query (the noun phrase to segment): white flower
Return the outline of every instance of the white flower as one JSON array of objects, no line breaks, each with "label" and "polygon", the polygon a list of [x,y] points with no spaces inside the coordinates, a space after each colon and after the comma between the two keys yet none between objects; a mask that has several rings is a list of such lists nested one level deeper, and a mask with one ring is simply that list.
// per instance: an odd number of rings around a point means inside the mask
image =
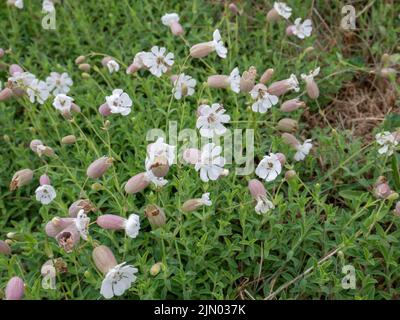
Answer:
[{"label": "white flower", "polygon": [[218,55],[219,56],[222,58],[226,58],[228,49],[225,47],[221,37],[220,33],[218,29],[216,29],[213,34],[213,42],[214,48]]},{"label": "white flower", "polygon": [[211,108],[209,105],[201,105],[200,107],[201,113],[197,119],[196,126],[200,131],[201,136],[211,138],[215,135],[221,135],[225,133],[226,129],[223,124],[230,122],[230,116],[224,114],[226,110],[218,103],[211,104]]},{"label": "white flower", "polygon": [[32,81],[36,79],[36,76],[31,73],[27,72],[15,72],[14,75],[8,78],[8,81],[11,82],[14,87],[20,87],[24,88],[28,86],[32,83]]},{"label": "white flower", "polygon": [[282,166],[280,161],[278,157],[273,153],[272,153],[263,158],[257,167],[255,171],[256,175],[263,179],[264,179],[269,182],[275,180],[282,170]]},{"label": "white flower", "polygon": [[50,203],[54,200],[56,196],[56,192],[53,186],[49,185],[40,185],[35,191],[36,196],[36,200],[40,202],[44,205],[46,205]]},{"label": "white flower", "polygon": [[30,102],[33,103],[36,101],[41,104],[43,104],[50,94],[47,86],[45,82],[38,79],[34,79],[27,88],[26,91],[29,97]]},{"label": "white flower", "polygon": [[74,100],[74,99],[64,94],[57,94],[55,98],[54,99],[53,104],[54,108],[62,112],[63,113],[68,113],[71,111],[72,103]]},{"label": "white flower", "polygon": [[148,145],[147,150],[147,156],[145,162],[145,164],[146,170],[150,170],[151,166],[153,165],[155,160],[160,157],[165,157],[170,167],[173,163],[174,165],[175,157],[175,151],[176,147],[165,143],[163,137],[159,137],[154,143]]},{"label": "white flower", "polygon": [[204,193],[201,198],[201,203],[206,206],[210,206],[212,205],[212,201],[210,199],[210,193]]},{"label": "white flower", "polygon": [[135,214],[131,214],[127,220],[125,222],[125,231],[128,236],[132,238],[136,238],[139,233],[140,227],[140,218],[139,216]]},{"label": "white flower", "polygon": [[24,5],[24,4],[23,0],[9,0],[6,2],[10,5],[14,5],[16,8],[20,9],[23,9]]},{"label": "white flower", "polygon": [[120,65],[114,60],[109,60],[106,65],[108,69],[110,74],[112,74],[114,72],[118,72],[120,68]]},{"label": "white flower", "polygon": [[311,71],[308,75],[304,74],[301,74],[301,78],[305,81],[312,80],[318,75],[320,71],[320,67],[317,67],[315,70]]},{"label": "white flower", "polygon": [[117,296],[121,296],[124,292],[130,288],[132,284],[136,281],[136,277],[134,274],[138,272],[138,269],[130,265],[125,266],[126,262],[125,262],[116,266],[109,271],[103,280],[100,293],[107,299],[111,299],[114,295]]},{"label": "white flower", "polygon": [[241,78],[238,67],[234,68],[230,74],[228,80],[230,84],[231,90],[236,93],[239,93],[240,91],[240,82]]},{"label": "white flower", "polygon": [[185,96],[190,96],[194,94],[194,88],[196,85],[196,80],[194,79],[190,76],[183,73],[178,76],[178,77],[174,82],[174,86],[172,92],[173,93],[175,98],[178,100]]},{"label": "white flower", "polygon": [[266,213],[272,209],[274,209],[274,206],[272,202],[265,197],[264,196],[260,196],[257,200],[257,205],[256,203],[255,209],[256,213],[261,214],[261,213],[265,214]]},{"label": "white flower", "polygon": [[64,73],[60,74],[56,72],[51,72],[49,77],[47,77],[46,81],[49,91],[53,93],[53,95],[62,94],[67,94],[70,90],[70,86],[74,85],[72,80],[67,73]]},{"label": "white flower", "polygon": [[312,147],[311,139],[306,139],[303,144],[300,144],[296,146],[296,149],[297,151],[294,157],[295,160],[298,161],[304,160],[304,159],[309,153]]},{"label": "white flower", "polygon": [[295,74],[291,74],[291,76],[287,79],[286,80],[290,88],[296,92],[299,92],[300,88],[299,86],[299,82]]},{"label": "white flower", "polygon": [[288,6],[283,2],[275,2],[274,4],[274,8],[278,13],[278,14],[286,19],[287,19],[291,16],[292,12],[292,8],[291,8]]},{"label": "white flower", "polygon": [[161,19],[163,25],[168,26],[175,22],[179,22],[179,18],[178,14],[174,13],[168,13],[164,15],[163,15]]},{"label": "white flower", "polygon": [[163,73],[167,72],[170,67],[174,64],[174,53],[169,53],[165,55],[167,49],[163,47],[159,48],[158,46],[153,46],[150,52],[146,53],[142,58],[143,62],[152,74],[158,77],[160,77]]},{"label": "white flower", "polygon": [[128,115],[131,111],[132,101],[128,94],[126,93],[121,89],[114,89],[111,96],[107,96],[106,98],[106,102],[110,108],[112,114],[113,113],[118,113],[124,116]]},{"label": "white flower", "polygon": [[52,0],[43,0],[42,5],[42,11],[45,12],[49,13],[55,11],[55,9],[54,4]]},{"label": "white flower", "polygon": [[195,164],[196,171],[200,171],[200,177],[202,181],[207,182],[210,180],[217,180],[219,176],[223,173],[223,166],[225,165],[225,161],[224,157],[220,156],[222,149],[220,146],[216,146],[213,142],[205,145],[202,149],[200,161]]},{"label": "white flower", "polygon": [[156,177],[151,170],[147,170],[146,173],[146,179],[152,183],[157,187],[161,187],[165,186],[168,182],[169,181],[165,179],[162,177]]},{"label": "white flower", "polygon": [[303,39],[310,36],[312,31],[312,21],[309,19],[304,20],[304,21],[305,22],[301,23],[302,18],[298,18],[295,20],[295,24],[293,27],[293,34],[297,36],[298,38]]},{"label": "white flower", "polygon": [[274,105],[278,104],[278,97],[274,95],[272,95],[267,92],[267,88],[263,85],[256,85],[250,92],[250,94],[253,100],[257,101],[252,104],[252,110],[255,112],[264,113]]},{"label": "white flower", "polygon": [[395,149],[398,144],[398,142],[395,135],[394,134],[387,131],[384,131],[386,132],[376,134],[375,138],[377,143],[382,146],[378,151],[379,154],[387,154],[388,156],[392,155]]},{"label": "white flower", "polygon": [[88,229],[90,221],[90,217],[89,219],[82,208],[78,213],[76,218],[75,219],[75,225],[82,239],[87,240],[88,238]]}]

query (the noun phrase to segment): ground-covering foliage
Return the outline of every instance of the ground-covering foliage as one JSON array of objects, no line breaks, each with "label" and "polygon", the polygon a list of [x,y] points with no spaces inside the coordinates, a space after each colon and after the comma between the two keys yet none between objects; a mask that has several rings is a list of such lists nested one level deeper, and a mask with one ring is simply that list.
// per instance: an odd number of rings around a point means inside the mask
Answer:
[{"label": "ground-covering foliage", "polygon": [[[17,275],[24,280],[26,299],[103,299],[100,290],[103,277],[92,259],[92,249],[100,244],[110,247],[119,264],[124,261],[138,269],[136,281],[121,299],[394,299],[400,298],[400,217],[394,211],[400,184],[396,150],[392,155],[379,153],[375,135],[384,131],[395,132],[399,125],[399,85],[395,77],[380,74],[388,55],[395,70],[396,55],[399,51],[400,5],[398,1],[353,1],[357,16],[355,30],[342,30],[340,26],[344,1],[287,0],[293,11],[291,22],[297,17],[313,19],[312,35],[304,39],[286,35],[287,21],[268,23],[265,16],[273,5],[273,1],[237,1],[240,14],[233,13],[224,1],[150,1],[66,0],[56,4],[56,30],[45,30],[42,26],[41,1],[25,0],[23,10],[0,3],[0,46],[7,52],[0,61],[3,66],[0,75],[3,89],[8,81],[8,65],[17,64],[43,80],[52,72],[67,72],[73,81],[69,94],[82,111],[65,120],[49,98],[44,104],[32,103],[25,97],[0,102],[0,240],[8,240],[13,254],[0,256],[0,287],[2,297],[9,278]],[[148,130],[156,128],[169,132],[172,120],[176,122],[177,131],[196,128],[196,111],[199,104],[222,103],[230,119],[226,129],[254,129],[255,168],[268,153],[282,153],[287,157],[282,172],[273,182],[259,179],[253,171],[247,175],[237,175],[234,170],[243,165],[234,162],[225,166],[229,174],[214,181],[203,182],[194,168],[180,162],[171,167],[166,177],[168,184],[161,188],[151,186],[136,194],[127,194],[123,186],[128,179],[144,170]],[[249,94],[207,87],[207,77],[217,74],[228,75],[237,66],[242,74],[252,66],[256,67],[259,77],[268,68],[275,69],[270,83],[298,75],[301,92],[289,92],[265,113],[252,112],[253,101]],[[171,73],[185,73],[197,80],[194,94],[176,101],[172,93],[173,85],[167,74],[157,78],[145,69],[128,75],[125,71],[139,51],[149,51],[154,46],[164,47],[176,58]],[[59,247],[56,240],[45,233],[45,225],[55,217],[67,217],[70,204],[81,198],[90,200],[97,210],[90,213],[89,240],[80,242],[69,254]],[[138,236],[132,239],[121,232],[101,229],[95,222],[98,215],[111,214],[127,217],[133,213],[139,214],[141,227]],[[303,161],[294,161],[294,148],[284,143],[278,123],[283,118],[295,119],[299,126],[291,132],[301,141],[312,139],[313,148]],[[123,89],[134,102],[128,116],[114,115],[103,117],[98,110],[115,88]],[[189,49],[195,44],[211,40],[214,29],[219,29],[228,52],[225,60],[214,53],[200,59],[190,58]],[[275,208],[264,214],[256,214],[248,185],[251,178],[262,181]],[[42,288],[41,267],[48,259],[62,259],[66,266],[65,272],[57,272],[55,290]],[[49,205],[43,205],[34,198],[40,175],[47,173],[58,195]],[[112,166],[98,179],[87,178],[86,170],[93,161],[105,155],[114,158]],[[307,74],[318,67],[321,73],[315,77],[320,93],[318,99],[309,99],[299,74]],[[166,224],[160,228],[152,227],[143,212],[150,203],[165,210]],[[34,170],[33,182],[10,192],[9,185],[15,172],[25,168]],[[176,37],[160,20],[166,12],[177,12],[185,33]],[[191,212],[182,211],[183,202],[209,192],[212,204]],[[55,157],[40,157],[29,148],[32,139],[39,139],[54,150]],[[346,290],[342,285],[342,267],[351,265],[355,269],[356,288]],[[290,113],[281,112],[281,103],[298,96],[307,106]],[[376,180],[383,175],[393,191],[389,197],[376,197]],[[114,57],[122,69],[111,74],[100,62],[106,56]],[[74,60],[83,54],[91,70],[80,70]],[[60,142],[66,135],[76,135],[77,141],[70,146]],[[149,272],[156,262],[162,267],[159,273]],[[287,170],[295,170],[296,177],[284,178]]]}]

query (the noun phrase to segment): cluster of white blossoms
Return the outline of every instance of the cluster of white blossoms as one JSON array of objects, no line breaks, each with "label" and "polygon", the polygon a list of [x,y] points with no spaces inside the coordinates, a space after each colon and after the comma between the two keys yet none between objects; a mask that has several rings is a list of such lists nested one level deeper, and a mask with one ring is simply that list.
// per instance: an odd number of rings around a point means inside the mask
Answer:
[{"label": "cluster of white blossoms", "polygon": [[[189,148],[184,151],[182,158],[198,172],[200,180],[206,183],[217,180],[228,175],[229,171],[223,167],[228,163],[222,153],[224,149],[213,141],[225,134],[231,119],[222,103],[213,103],[209,105],[205,102],[198,105],[196,124],[200,136],[209,140],[201,149]],[[291,74],[289,78],[266,85],[272,76],[274,69],[267,69],[257,84],[256,80],[257,70],[252,66],[241,75],[237,66],[227,75],[210,75],[207,80],[208,87],[226,89],[237,94],[243,93],[251,99],[251,109],[255,112],[263,114],[279,103],[279,99],[287,93],[301,91],[296,74]],[[12,90],[11,97],[18,97],[26,94],[32,103],[36,102],[43,104],[51,95],[53,99],[52,106],[67,119],[72,119],[71,111],[79,112],[80,108],[75,103],[74,98],[68,95],[73,82],[67,73],[52,72],[45,81],[38,80],[32,73],[26,72],[19,66],[13,64],[10,68],[9,86],[3,95]],[[197,80],[182,71],[186,68],[181,68],[178,74],[172,74],[175,56],[164,47],[154,46],[148,51],[139,51],[125,72],[131,75],[140,70],[148,71],[158,78],[167,73],[172,83],[172,95],[175,99],[180,100],[194,95]],[[163,137],[158,137],[156,141],[147,146],[143,172],[136,174],[123,184],[126,194],[137,194],[152,184],[158,189],[168,184],[167,175],[177,159],[177,147],[166,143]],[[72,204],[68,211],[69,217],[63,218],[56,217],[46,224],[46,234],[56,239],[60,247],[70,253],[78,244],[80,239],[91,242],[89,238],[90,219],[87,214],[95,209],[88,199],[80,199]],[[97,267],[104,275],[100,291],[106,299],[121,295],[135,282],[138,270],[125,262],[118,264],[111,251],[103,245],[96,246],[93,251],[93,259]],[[262,158],[254,172],[264,182],[254,179],[249,182],[249,189],[255,201],[255,213],[264,214],[274,209],[274,205],[264,186],[265,182],[269,183],[277,179],[284,169],[286,158],[284,154],[271,152]],[[123,230],[127,236],[133,239],[138,237],[140,229],[140,215],[130,214],[127,218],[111,214],[97,216],[96,224],[105,230]],[[128,93],[117,87],[105,98],[105,102],[99,107],[99,113],[104,117],[118,114],[124,116],[131,114],[133,102]],[[214,52],[221,58],[226,58],[228,51],[223,42],[220,31],[215,29],[212,40],[193,45],[190,49],[190,57],[201,59]],[[47,175],[42,175],[35,193],[36,199],[45,206],[49,204],[58,196]],[[291,134],[285,133],[282,138],[295,149],[294,161],[303,161],[313,147],[310,138],[301,143]],[[110,156],[103,156],[90,164],[86,172],[89,179],[99,179],[114,162]],[[311,20],[298,18],[286,31],[302,39],[311,35],[312,28]],[[155,205],[148,205],[145,210],[145,215],[152,226],[161,227],[167,222],[164,210]],[[182,36],[184,31],[177,13],[167,13],[161,18],[162,24],[168,27],[175,36]],[[203,193],[201,197],[188,200],[183,204],[181,210],[187,212],[195,211],[203,206],[212,206],[209,193]],[[287,20],[292,16],[292,9],[282,2],[275,2],[273,8],[268,14],[267,19],[273,21],[281,17]],[[306,90],[310,98],[314,99],[318,97],[319,91],[314,79],[321,69],[317,68],[308,74],[300,75],[306,84]],[[17,172],[10,183],[10,190],[14,190],[30,182],[34,172],[28,168]],[[377,142],[383,146],[378,153],[392,153],[398,141],[392,134],[386,132],[377,137]],[[116,58],[102,55],[102,65],[111,74],[119,72],[121,66]],[[31,142],[30,148],[40,156],[50,156],[54,154],[53,150],[36,139]],[[297,98],[283,102],[281,107],[282,111],[293,111],[305,104]],[[91,55],[77,57],[75,61],[81,71],[89,72],[91,67],[85,60]],[[42,9],[48,13],[54,10],[54,1],[44,0]],[[19,8],[23,7],[23,0],[9,0],[8,2]],[[75,137],[70,137],[64,141],[76,141]]]}]

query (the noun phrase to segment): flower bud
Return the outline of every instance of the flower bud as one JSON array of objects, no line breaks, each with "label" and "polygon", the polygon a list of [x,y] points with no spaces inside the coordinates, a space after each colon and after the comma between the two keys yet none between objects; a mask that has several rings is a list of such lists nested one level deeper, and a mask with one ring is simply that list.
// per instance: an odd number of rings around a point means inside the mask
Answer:
[{"label": "flower bud", "polygon": [[92,184],[91,187],[92,190],[97,192],[98,191],[99,191],[104,189],[103,185],[97,182],[96,182]]},{"label": "flower bud", "polygon": [[24,169],[17,171],[12,178],[9,188],[10,188],[10,192],[11,191],[17,190],[16,189],[28,184],[32,181],[33,177],[33,171],[29,169]]},{"label": "flower bud", "polygon": [[208,86],[212,88],[227,88],[230,86],[229,77],[225,75],[213,75],[208,77],[207,82]]},{"label": "flower bud", "polygon": [[399,198],[399,194],[396,192],[392,192],[387,198],[387,200],[393,201],[398,199]]},{"label": "flower bud", "polygon": [[319,96],[319,89],[317,84],[313,78],[308,78],[310,79],[306,79],[306,89],[308,96],[312,99],[317,99]]},{"label": "flower bud", "polygon": [[105,103],[101,105],[98,110],[99,110],[99,113],[103,116],[108,116],[112,114],[111,111],[111,109],[107,103]]},{"label": "flower bud", "polygon": [[293,170],[288,170],[285,174],[285,178],[286,180],[290,180],[296,176],[297,175],[295,171]]},{"label": "flower bud", "polygon": [[75,64],[78,65],[82,64],[86,59],[86,57],[82,55],[80,56],[78,56],[75,60]]},{"label": "flower bud", "polygon": [[125,224],[126,220],[125,218],[115,215],[110,214],[106,214],[98,217],[96,222],[101,228],[109,230],[119,230],[124,229]]},{"label": "flower bud", "polygon": [[166,217],[163,209],[162,209],[155,205],[150,204],[145,208],[144,213],[146,217],[147,217],[151,225],[158,227],[165,225],[166,221]]},{"label": "flower bud", "polygon": [[85,72],[81,73],[82,78],[86,80],[87,79],[91,78],[90,74]]},{"label": "flower bud", "polygon": [[39,184],[42,185],[50,185],[51,183],[49,176],[45,174],[44,174],[40,176],[39,180]]},{"label": "flower bud", "polygon": [[9,255],[11,254],[11,249],[10,247],[5,241],[1,240],[0,241],[0,254]]},{"label": "flower bud", "polygon": [[33,152],[38,153],[38,146],[43,146],[43,142],[41,140],[35,139],[30,142],[30,148]]},{"label": "flower bud", "polygon": [[260,83],[265,84],[271,79],[274,73],[274,69],[270,68],[266,70],[265,71],[261,77],[260,79]]},{"label": "flower bud", "polygon": [[374,196],[380,199],[387,199],[391,196],[393,192],[390,187],[388,183],[386,178],[382,176],[380,176],[375,183],[374,188]]},{"label": "flower bud", "polygon": [[162,262],[158,262],[154,264],[150,269],[150,275],[155,276],[160,272],[163,265],[163,263]]},{"label": "flower bud", "polygon": [[171,31],[174,35],[179,36],[183,34],[184,32],[184,30],[181,24],[177,21],[173,21],[172,23],[171,21],[170,27]]},{"label": "flower bud", "polygon": [[281,119],[277,124],[277,129],[284,132],[296,132],[298,129],[298,123],[296,120],[288,118],[283,118],[285,119]]},{"label": "flower bud", "polygon": [[190,212],[195,211],[201,207],[204,206],[211,206],[212,204],[211,200],[210,199],[209,193],[204,193],[201,198],[187,200],[182,206],[182,208],[181,208],[183,212]]},{"label": "flower bud", "polygon": [[252,196],[255,200],[259,199],[261,197],[266,197],[266,190],[263,184],[263,183],[256,179],[249,180],[248,187]]},{"label": "flower bud", "polygon": [[281,137],[282,137],[284,143],[285,143],[292,146],[292,147],[297,148],[300,144],[296,137],[289,133],[283,133]]},{"label": "flower bud", "polygon": [[190,53],[191,57],[196,58],[202,58],[213,52],[215,49],[213,41],[209,41],[211,42],[206,42],[197,44],[191,47],[190,49]]},{"label": "flower bud", "polygon": [[85,214],[86,214],[92,211],[92,212],[96,211],[96,207],[87,199],[80,199],[71,204],[71,205],[68,210],[69,216],[73,218],[76,218],[79,212],[79,211],[83,209]]},{"label": "flower bud", "polygon": [[93,260],[97,268],[104,274],[106,274],[113,268],[117,265],[117,262],[112,252],[108,247],[104,245],[101,245],[93,249],[92,256]]},{"label": "flower bud", "polygon": [[20,66],[16,64],[11,64],[13,65],[10,65],[9,69],[9,73],[12,77],[13,76],[17,73],[23,73],[24,71],[21,66]]},{"label": "flower bud", "polygon": [[243,73],[240,80],[240,91],[246,93],[251,91],[255,85],[255,79],[257,75],[257,71],[255,67],[253,66],[252,65],[249,69],[249,70],[243,72]]},{"label": "flower bud", "polygon": [[230,3],[228,7],[229,9],[233,14],[240,15],[240,12],[238,8],[235,3]]},{"label": "flower bud", "polygon": [[87,169],[87,176],[94,179],[100,178],[107,170],[112,164],[114,159],[106,156],[104,156],[100,158],[91,163]]},{"label": "flower bud", "polygon": [[150,180],[148,179],[147,174],[146,172],[142,172],[130,178],[126,183],[124,188],[126,193],[131,194],[137,193],[142,191],[150,184]]},{"label": "flower bud", "polygon": [[3,48],[0,48],[0,58],[3,58],[5,54],[5,52]]},{"label": "flower bud", "polygon": [[13,277],[8,281],[7,286],[5,292],[5,296],[6,300],[20,300],[23,298],[25,289],[24,283],[22,279],[18,277]]},{"label": "flower bud", "polygon": [[282,153],[276,153],[276,155],[282,166],[284,166],[286,162],[286,156]]},{"label": "flower bud", "polygon": [[284,102],[284,104],[283,102],[280,108],[282,112],[291,112],[296,110],[302,107],[305,107],[305,103],[296,98],[297,99],[292,99]]},{"label": "flower bud", "polygon": [[183,153],[183,157],[184,161],[190,164],[194,165],[201,160],[201,152],[199,149],[193,148],[187,148]]},{"label": "flower bud", "polygon": [[71,145],[75,143],[76,141],[77,140],[75,135],[68,135],[64,137],[63,137],[61,141],[62,144]]},{"label": "flower bud", "polygon": [[0,101],[5,101],[10,99],[14,97],[13,90],[9,88],[4,88],[4,89],[0,91]]},{"label": "flower bud", "polygon": [[82,71],[87,72],[89,72],[91,68],[90,64],[86,63],[81,63],[83,64],[79,64],[78,68]]},{"label": "flower bud", "polygon": [[276,9],[275,10],[274,8],[269,11],[268,12],[266,16],[266,20],[271,23],[278,21],[280,18],[280,16]]}]

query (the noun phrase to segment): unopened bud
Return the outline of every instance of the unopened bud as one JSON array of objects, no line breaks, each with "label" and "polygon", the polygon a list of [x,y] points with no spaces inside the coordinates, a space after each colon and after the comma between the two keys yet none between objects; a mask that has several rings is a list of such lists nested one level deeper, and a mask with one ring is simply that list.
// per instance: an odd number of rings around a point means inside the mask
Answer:
[{"label": "unopened bud", "polygon": [[298,129],[298,123],[296,120],[288,118],[284,118],[279,121],[277,125],[277,129],[284,132],[296,132]]},{"label": "unopened bud", "polygon": [[260,79],[260,83],[265,84],[271,79],[274,73],[274,69],[270,68],[266,70],[265,71],[261,77]]},{"label": "unopened bud", "polygon": [[150,180],[148,179],[147,174],[146,172],[142,172],[130,178],[126,183],[124,188],[126,193],[131,194],[137,193],[142,191],[150,184]]},{"label": "unopened bud", "polygon": [[158,262],[154,264],[150,269],[150,275],[155,276],[160,272],[163,265],[162,262]]},{"label": "unopened bud", "polygon": [[281,137],[282,137],[284,143],[285,143],[295,148],[299,146],[300,144],[296,137],[289,133],[283,133]]},{"label": "unopened bud", "polygon": [[4,89],[0,91],[0,101],[6,101],[14,97],[14,94],[12,89],[8,88],[4,88]]},{"label": "unopened bud", "polygon": [[87,63],[81,63],[83,64],[79,64],[78,68],[82,71],[87,72],[89,72],[91,68],[91,65]]},{"label": "unopened bud", "polygon": [[75,60],[75,64],[78,65],[82,64],[86,59],[86,57],[82,55],[80,56],[78,56]]},{"label": "unopened bud", "polygon": [[11,249],[10,247],[5,241],[1,240],[0,241],[0,254],[6,255],[10,255],[11,253]]},{"label": "unopened bud", "polygon": [[302,107],[305,107],[305,103],[296,98],[297,99],[292,99],[284,102],[284,104],[283,102],[280,108],[282,112],[291,112],[296,110]]},{"label": "unopened bud", "polygon": [[87,79],[91,78],[90,74],[89,74],[85,72],[84,71],[81,75],[83,79]]},{"label": "unopened bud", "polygon": [[96,179],[101,177],[113,163],[113,158],[107,157],[108,156],[104,156],[100,158],[91,163],[87,169],[87,176],[93,179]]},{"label": "unopened bud", "polygon": [[257,71],[255,67],[253,66],[252,66],[246,71],[244,71],[241,77],[240,82],[240,91],[243,92],[250,92],[253,88],[255,85],[255,80],[257,75]]},{"label": "unopened bud", "polygon": [[297,175],[295,171],[293,170],[288,170],[285,174],[285,178],[286,180],[290,180],[296,176]]},{"label": "unopened bud", "polygon": [[63,137],[61,141],[62,144],[71,145],[75,143],[76,141],[77,140],[75,135],[68,135],[64,137]]},{"label": "unopened bud", "polygon": [[25,287],[24,283],[22,279],[18,277],[13,277],[8,281],[5,293],[6,300],[20,300],[22,299],[24,295]]},{"label": "unopened bud", "polygon": [[95,191],[99,191],[104,189],[103,185],[97,182],[96,182],[91,185],[91,189]]},{"label": "unopened bud", "polygon": [[266,16],[266,20],[271,23],[278,21],[280,18],[280,16],[276,9],[275,10],[274,8],[269,11],[268,12]]}]

